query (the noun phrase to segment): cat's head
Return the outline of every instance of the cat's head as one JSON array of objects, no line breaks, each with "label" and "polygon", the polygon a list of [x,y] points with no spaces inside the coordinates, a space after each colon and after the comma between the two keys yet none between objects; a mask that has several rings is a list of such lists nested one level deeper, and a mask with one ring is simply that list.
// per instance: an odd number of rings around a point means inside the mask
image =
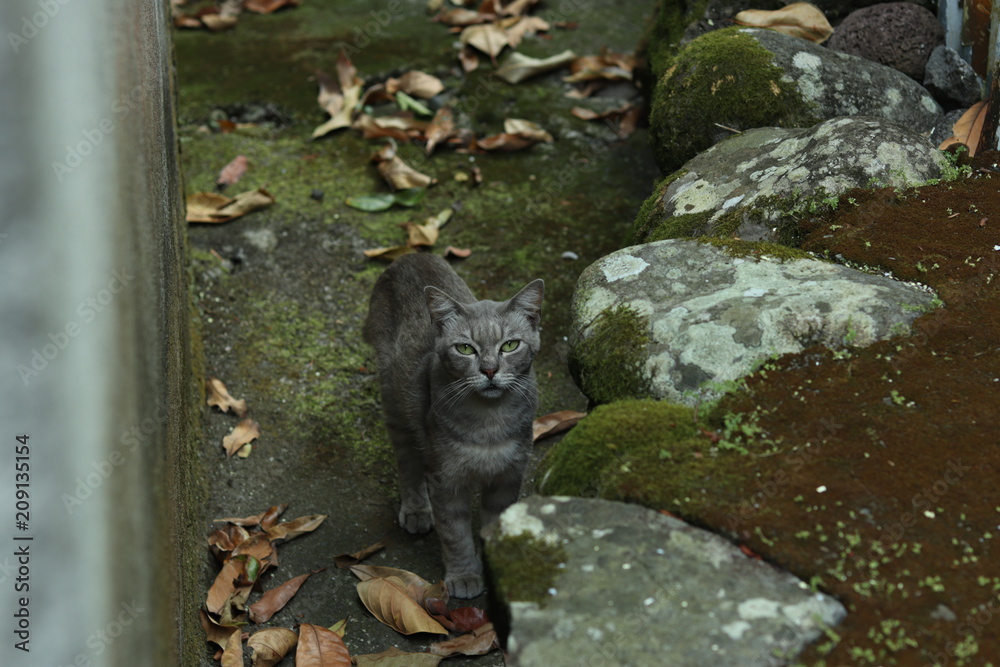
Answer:
[{"label": "cat's head", "polygon": [[539,279],[531,282],[507,302],[483,301],[460,303],[440,289],[430,286],[425,288],[428,309],[437,334],[435,348],[442,365],[452,378],[451,390],[462,397],[474,393],[489,399],[500,398],[508,391],[528,395],[527,375],[540,346],[540,339],[538,330],[544,287],[543,281]]}]

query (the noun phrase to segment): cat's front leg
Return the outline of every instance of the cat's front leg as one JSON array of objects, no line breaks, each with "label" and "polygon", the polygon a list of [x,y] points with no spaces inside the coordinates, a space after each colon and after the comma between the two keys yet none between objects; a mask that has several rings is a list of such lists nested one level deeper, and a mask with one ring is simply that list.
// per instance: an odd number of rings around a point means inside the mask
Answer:
[{"label": "cat's front leg", "polygon": [[432,480],[430,492],[435,524],[440,540],[445,568],[445,582],[452,597],[462,599],[474,598],[484,591],[481,560],[476,551],[473,535],[471,516],[471,493],[466,489],[448,488],[449,484],[435,485]]}]

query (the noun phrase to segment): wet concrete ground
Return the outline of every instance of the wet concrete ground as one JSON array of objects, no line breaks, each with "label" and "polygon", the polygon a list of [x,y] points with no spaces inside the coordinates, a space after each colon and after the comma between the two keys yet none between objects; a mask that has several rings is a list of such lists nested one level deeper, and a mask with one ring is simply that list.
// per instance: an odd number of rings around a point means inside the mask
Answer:
[{"label": "wet concrete ground", "polygon": [[[566,99],[560,71],[513,87],[488,78],[489,63],[466,79],[456,69],[454,35],[427,19],[422,2],[386,3],[399,9],[383,26],[374,2],[311,3],[270,16],[245,15],[230,33],[181,32],[176,34],[182,151],[187,193],[211,189],[218,171],[237,154],[248,155],[250,171],[227,195],[263,186],[278,199],[270,208],[221,225],[192,225],[189,231],[193,282],[208,375],[222,379],[234,397],[246,399],[263,432],[248,459],[226,458],[220,442],[238,420],[214,410],[206,417],[202,461],[212,488],[203,525],[193,528],[207,535],[213,518],[252,515],[278,503],[289,503],[286,520],[310,513],[330,515],[322,527],[279,548],[280,568],[264,581],[265,589],[321,566],[285,609],[261,627],[292,627],[301,621],[325,626],[349,617],[345,640],[352,654],[375,653],[393,646],[421,651],[432,639],[403,637],[375,620],[358,601],[353,574],[332,567],[333,556],[385,539],[387,547],[368,562],[411,570],[430,580],[443,572],[436,535],[411,537],[395,525],[397,495],[391,456],[380,419],[372,355],[359,337],[369,291],[383,265],[363,257],[363,249],[403,242],[400,222],[420,220],[450,206],[457,209],[435,252],[447,245],[471,248],[472,256],[454,264],[479,297],[503,299],[534,277],[547,280],[542,352],[537,361],[541,394],[540,413],[586,406],[565,368],[568,309],[575,278],[590,262],[618,247],[657,176],[643,130],[622,141],[603,125],[573,119],[568,110],[577,105],[599,109],[620,104],[616,98],[591,102]],[[419,146],[401,146],[401,157],[440,180],[418,207],[366,214],[343,205],[345,197],[386,190],[368,159],[382,142],[364,140],[348,129],[318,142],[307,141],[313,128],[327,118],[316,104],[315,68],[332,71],[340,44],[354,45],[361,34],[371,41],[350,53],[360,75],[370,80],[418,66],[441,77],[459,100],[478,99],[462,107],[478,134],[498,132],[506,116],[539,121],[557,140],[521,153],[469,156],[444,149],[425,159]],[[545,4],[535,13],[550,20],[578,20],[577,30],[552,30],[552,39],[528,39],[519,51],[539,58],[570,48],[585,56],[603,47],[632,51],[651,1],[577,4],[571,16]],[[233,105],[272,105],[288,124],[221,134],[207,127]],[[451,177],[474,164],[481,168],[485,182],[477,188]],[[500,652],[484,658],[450,659],[451,664],[502,665]],[[217,569],[205,548],[203,580],[206,592]],[[567,250],[580,256],[575,262],[561,258]],[[206,644],[203,664],[213,664]],[[309,196],[322,190],[321,202]]]}]

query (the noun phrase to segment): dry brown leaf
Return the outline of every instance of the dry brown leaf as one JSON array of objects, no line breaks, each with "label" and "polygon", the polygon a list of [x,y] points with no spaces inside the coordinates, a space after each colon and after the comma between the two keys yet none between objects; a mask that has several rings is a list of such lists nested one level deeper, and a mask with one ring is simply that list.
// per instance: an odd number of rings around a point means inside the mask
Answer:
[{"label": "dry brown leaf", "polygon": [[220,13],[203,14],[199,18],[206,28],[213,32],[217,32],[230,29],[236,25],[238,21],[237,15],[224,15]]},{"label": "dry brown leaf", "polygon": [[295,656],[295,667],[351,667],[351,657],[348,650],[339,635],[325,627],[304,623],[299,626],[299,638]]},{"label": "dry brown leaf", "polygon": [[234,524],[230,524],[220,529],[214,531],[208,538],[208,544],[213,553],[221,561],[228,557],[228,553],[245,540],[249,538],[249,533],[242,526]]},{"label": "dry brown leaf", "polygon": [[248,410],[246,399],[235,400],[228,392],[226,387],[222,381],[215,378],[210,378],[206,381],[207,403],[210,407],[217,407],[224,413],[232,409],[236,416],[241,417],[245,416]]},{"label": "dry brown leaf", "polygon": [[208,612],[217,615],[221,614],[231,596],[236,588],[236,581],[244,575],[246,570],[246,561],[242,559],[229,559],[223,563],[221,570],[217,575],[207,594],[205,606]]},{"label": "dry brown leaf", "polygon": [[232,632],[221,658],[221,667],[244,667],[242,640],[242,630],[237,629]]},{"label": "dry brown leaf", "polygon": [[516,49],[520,44],[523,38],[528,35],[534,35],[538,32],[544,32],[550,30],[550,24],[546,21],[538,17],[531,16],[518,19],[514,24],[505,30],[508,39],[508,43],[512,49]]},{"label": "dry brown leaf", "polygon": [[224,437],[222,444],[228,455],[230,457],[245,445],[248,444],[260,436],[260,424],[251,418],[245,418],[232,430],[230,434]]},{"label": "dry brown leaf", "polygon": [[541,439],[570,429],[586,416],[586,413],[569,410],[565,410],[548,414],[535,420],[532,427],[533,433],[532,441],[536,442]]},{"label": "dry brown leaf", "polygon": [[361,95],[363,82],[357,75],[356,69],[343,50],[339,54],[337,65],[337,80],[334,79],[321,70],[316,70],[316,78],[320,85],[318,105],[331,116],[329,120],[316,128],[312,134],[312,140],[321,137],[335,130],[351,126],[354,109],[358,105]]},{"label": "dry brown leaf", "polygon": [[408,231],[408,239],[407,244],[411,246],[431,246],[435,245],[438,238],[440,229],[447,224],[455,211],[450,208],[442,210],[438,215],[427,218],[421,226],[411,222],[402,223],[400,226]]},{"label": "dry brown leaf", "polygon": [[495,14],[486,14],[475,11],[462,8],[456,8],[438,15],[434,20],[449,26],[462,27],[485,23],[496,19]]},{"label": "dry brown leaf", "polygon": [[509,44],[506,32],[494,24],[473,25],[464,29],[460,35],[460,42],[469,45],[490,56],[495,65],[496,57]]},{"label": "dry brown leaf", "polygon": [[248,639],[247,646],[253,650],[252,667],[272,667],[280,662],[296,645],[298,641],[298,635],[292,630],[285,628],[266,628],[255,633]]},{"label": "dry brown leaf", "polygon": [[776,10],[745,10],[738,13],[733,19],[736,24],[771,29],[791,36],[801,38],[819,44],[827,40],[834,31],[822,10],[813,4],[805,2],[797,2]]},{"label": "dry brown leaf", "polygon": [[384,549],[385,545],[385,541],[380,541],[356,552],[348,554],[341,554],[334,557],[334,563],[337,568],[346,569],[358,564],[372,555]]},{"label": "dry brown leaf", "polygon": [[289,522],[281,523],[274,526],[266,531],[269,538],[273,541],[281,539],[288,541],[303,534],[316,530],[324,521],[328,515],[307,515],[295,519]]},{"label": "dry brown leaf", "polygon": [[385,651],[375,654],[369,654],[353,656],[357,667],[437,667],[444,657],[428,653],[406,653],[395,647],[393,647]]},{"label": "dry brown leaf", "polygon": [[434,178],[419,172],[408,165],[396,154],[396,145],[391,141],[372,157],[372,161],[376,161],[378,170],[393,190],[403,190],[421,187],[427,187],[438,182]]},{"label": "dry brown leaf", "polygon": [[295,577],[265,592],[260,599],[249,607],[249,616],[251,621],[255,623],[263,623],[269,620],[272,616],[283,608],[310,576],[322,570],[317,570],[316,572],[308,573]]},{"label": "dry brown leaf", "polygon": [[273,196],[262,188],[242,193],[231,199],[215,193],[199,192],[187,197],[187,214],[186,218],[188,222],[214,223],[222,223],[247,214],[251,212],[272,205],[275,200]]},{"label": "dry brown leaf", "polygon": [[368,258],[391,262],[403,255],[415,252],[414,248],[405,244],[404,246],[381,247],[373,249],[365,250],[362,253]]},{"label": "dry brown leaf", "polygon": [[454,626],[453,630],[460,632],[471,632],[480,628],[490,622],[485,610],[477,607],[460,607],[449,611],[448,615],[449,619]]},{"label": "dry brown leaf", "polygon": [[260,525],[262,529],[266,531],[276,524],[279,517],[288,508],[288,504],[283,503],[269,508],[261,517]]},{"label": "dry brown leaf", "polygon": [[445,87],[439,78],[417,70],[413,70],[406,73],[398,79],[398,88],[402,90],[406,93],[415,97],[426,99],[433,97],[443,91]]},{"label": "dry brown leaf", "polygon": [[199,615],[201,624],[206,636],[206,641],[218,645],[221,649],[225,649],[230,638],[233,634],[234,628],[220,626],[203,610],[199,610]]},{"label": "dry brown leaf", "polygon": [[447,106],[441,106],[437,111],[427,127],[425,132],[426,142],[425,151],[428,156],[438,144],[445,141],[455,135],[456,131],[453,114],[451,108]]},{"label": "dry brown leaf", "polygon": [[265,566],[273,565],[275,561],[276,553],[267,534],[258,532],[252,534],[235,548],[231,554],[231,558],[243,555],[252,557]]},{"label": "dry brown leaf", "polygon": [[389,137],[405,142],[410,141],[411,137],[405,130],[388,123],[384,124],[381,119],[377,119],[367,114],[362,114],[352,123],[352,129],[361,130],[363,138],[368,139],[384,138]]},{"label": "dry brown leaf", "polygon": [[467,655],[472,656],[485,654],[500,648],[496,632],[491,622],[486,624],[471,632],[453,639],[433,644],[427,649],[432,653],[446,657],[457,655]]},{"label": "dry brown leaf", "polygon": [[435,634],[448,634],[447,630],[427,613],[407,592],[407,586],[399,577],[375,578],[357,583],[357,591],[364,605],[379,621],[401,633],[407,635],[424,632]]},{"label": "dry brown leaf", "polygon": [[457,248],[453,246],[448,246],[445,251],[445,257],[454,257],[462,259],[468,258],[472,254],[472,250],[467,248]]},{"label": "dry brown leaf", "polygon": [[959,119],[953,127],[953,135],[947,139],[939,146],[939,150],[944,150],[952,145],[963,144],[968,148],[968,157],[974,156],[982,135],[983,128],[989,108],[988,100],[983,100],[972,105]]},{"label": "dry brown leaf", "polygon": [[458,51],[458,58],[463,71],[467,74],[477,69],[479,65],[479,58],[477,52],[472,47],[465,45]]},{"label": "dry brown leaf", "polygon": [[572,115],[583,120],[607,120],[611,125],[615,125],[614,130],[619,137],[624,138],[630,135],[635,131],[641,116],[642,111],[640,107],[627,103],[621,107],[602,112],[598,112],[582,107],[574,107],[570,110]]},{"label": "dry brown leaf", "polygon": [[523,16],[531,7],[539,2],[539,0],[514,0],[504,7],[500,8],[499,12],[504,15],[513,16]]},{"label": "dry brown leaf", "polygon": [[390,567],[360,564],[348,567],[362,581],[380,578],[394,577],[403,583],[408,593],[418,604],[423,605],[426,598],[439,598],[447,601],[448,597],[447,588],[442,581],[432,584],[414,573],[402,569]]},{"label": "dry brown leaf", "polygon": [[227,186],[236,184],[245,174],[248,167],[248,161],[245,155],[238,155],[220,171],[216,181],[216,186],[221,189]]},{"label": "dry brown leaf", "polygon": [[244,4],[244,8],[251,12],[262,14],[269,14],[279,9],[286,7],[295,7],[300,4],[300,0],[246,0]]},{"label": "dry brown leaf", "polygon": [[572,50],[567,50],[548,58],[542,59],[533,58],[516,52],[512,53],[495,71],[496,75],[512,84],[516,84],[530,77],[563,67],[577,59],[576,55]]},{"label": "dry brown leaf", "polygon": [[536,142],[518,135],[514,135],[507,133],[502,133],[477,139],[476,144],[479,148],[489,151],[513,151],[522,150],[533,146]]},{"label": "dry brown leaf", "polygon": [[554,141],[553,136],[538,124],[524,119],[511,119],[509,118],[504,120],[504,132],[510,134],[515,134],[535,142],[541,142],[550,143]]}]

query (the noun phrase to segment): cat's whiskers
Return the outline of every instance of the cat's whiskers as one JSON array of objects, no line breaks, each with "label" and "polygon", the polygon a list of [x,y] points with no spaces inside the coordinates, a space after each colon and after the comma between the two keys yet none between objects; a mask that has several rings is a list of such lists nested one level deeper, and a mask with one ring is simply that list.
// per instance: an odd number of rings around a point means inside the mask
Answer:
[{"label": "cat's whiskers", "polygon": [[438,394],[431,407],[431,410],[441,409],[447,411],[475,390],[476,379],[466,377],[452,382],[444,386]]}]

